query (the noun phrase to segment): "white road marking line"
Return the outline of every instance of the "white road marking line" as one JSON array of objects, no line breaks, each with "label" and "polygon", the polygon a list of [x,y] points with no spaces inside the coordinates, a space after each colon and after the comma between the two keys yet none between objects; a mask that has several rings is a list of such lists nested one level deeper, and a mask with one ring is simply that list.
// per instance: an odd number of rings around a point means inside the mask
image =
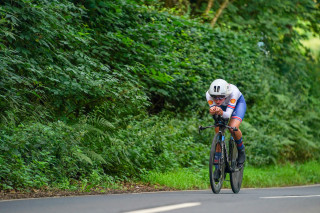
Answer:
[{"label": "white road marking line", "polygon": [[161,207],[146,209],[139,210],[135,211],[125,212],[128,213],[155,213],[168,211],[183,208],[184,208],[192,207],[197,206],[202,204],[199,202],[196,202],[192,203],[185,203],[174,205],[165,206]]},{"label": "white road marking line", "polygon": [[298,195],[294,196],[281,196],[265,197],[261,197],[259,198],[270,199],[274,199],[289,198],[303,198],[316,197],[320,197],[320,195]]}]

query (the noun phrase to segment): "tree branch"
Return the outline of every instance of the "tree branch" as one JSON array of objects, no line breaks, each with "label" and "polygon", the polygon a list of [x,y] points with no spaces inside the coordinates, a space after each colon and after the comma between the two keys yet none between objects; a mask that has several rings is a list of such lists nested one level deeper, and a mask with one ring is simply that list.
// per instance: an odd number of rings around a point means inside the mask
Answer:
[{"label": "tree branch", "polygon": [[204,14],[207,15],[208,15],[213,5],[214,1],[215,0],[208,0],[208,4]]},{"label": "tree branch", "polygon": [[217,12],[215,16],[211,22],[211,26],[213,29],[218,19],[222,13],[222,12],[227,6],[229,2],[229,0],[225,0]]}]

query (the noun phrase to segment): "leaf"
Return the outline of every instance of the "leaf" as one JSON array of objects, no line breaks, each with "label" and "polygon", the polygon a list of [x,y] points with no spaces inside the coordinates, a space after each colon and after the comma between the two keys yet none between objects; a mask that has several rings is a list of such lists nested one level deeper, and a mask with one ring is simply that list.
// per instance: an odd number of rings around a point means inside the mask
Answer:
[{"label": "leaf", "polygon": [[93,165],[93,163],[91,159],[85,154],[81,152],[79,150],[75,152],[73,152],[73,155],[79,159],[80,161],[85,162],[91,165]]}]

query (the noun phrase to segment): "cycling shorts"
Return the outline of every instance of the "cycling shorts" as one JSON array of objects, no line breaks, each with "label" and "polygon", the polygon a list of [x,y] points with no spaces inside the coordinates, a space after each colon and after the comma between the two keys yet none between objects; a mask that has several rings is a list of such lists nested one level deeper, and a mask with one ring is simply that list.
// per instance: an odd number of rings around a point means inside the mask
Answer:
[{"label": "cycling shorts", "polygon": [[[243,119],[245,115],[246,109],[246,103],[244,98],[242,94],[237,101],[237,103],[233,112],[231,116],[231,119],[236,119],[242,122]],[[226,111],[227,106],[218,106],[224,111]]]}]

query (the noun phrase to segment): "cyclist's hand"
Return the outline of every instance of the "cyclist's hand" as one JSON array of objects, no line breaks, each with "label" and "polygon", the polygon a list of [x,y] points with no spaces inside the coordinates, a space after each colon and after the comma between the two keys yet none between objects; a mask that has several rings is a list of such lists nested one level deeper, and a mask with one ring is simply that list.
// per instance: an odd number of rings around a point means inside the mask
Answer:
[{"label": "cyclist's hand", "polygon": [[211,107],[209,111],[209,113],[212,115],[216,115],[214,114],[218,115],[222,115],[223,114],[223,110],[219,107],[216,106],[212,107]]},{"label": "cyclist's hand", "polygon": [[223,114],[223,110],[219,107],[215,107],[217,108],[215,114],[220,115],[222,116]]},{"label": "cyclist's hand", "polygon": [[209,113],[212,115],[215,115],[216,107],[214,107],[216,106],[212,107],[209,109]]}]

